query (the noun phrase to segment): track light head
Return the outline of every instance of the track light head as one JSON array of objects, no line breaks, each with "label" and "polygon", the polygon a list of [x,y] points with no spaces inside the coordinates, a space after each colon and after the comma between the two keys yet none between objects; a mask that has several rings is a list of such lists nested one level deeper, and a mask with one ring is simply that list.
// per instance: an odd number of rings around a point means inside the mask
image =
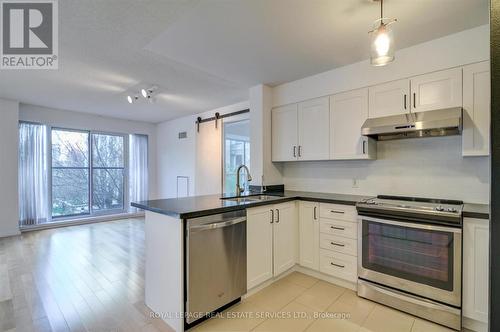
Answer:
[{"label": "track light head", "polygon": [[134,96],[128,95],[127,98],[128,103],[133,104],[138,98],[138,96]]}]

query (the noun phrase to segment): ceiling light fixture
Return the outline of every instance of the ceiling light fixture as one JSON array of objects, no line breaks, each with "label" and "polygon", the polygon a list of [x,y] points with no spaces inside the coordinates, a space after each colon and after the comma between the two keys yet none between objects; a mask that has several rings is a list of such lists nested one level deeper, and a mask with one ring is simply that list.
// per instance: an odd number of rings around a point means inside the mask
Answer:
[{"label": "ceiling light fixture", "polygon": [[136,101],[138,100],[138,96],[135,95],[135,96],[128,95],[127,98],[128,103],[132,104]]},{"label": "ceiling light fixture", "polygon": [[141,94],[144,98],[149,99],[151,99],[153,93],[157,88],[156,86],[152,86],[150,87],[145,89],[141,89]]},{"label": "ceiling light fixture", "polygon": [[373,66],[382,66],[386,65],[394,60],[394,41],[393,32],[390,25],[398,20],[396,19],[383,18],[383,0],[372,0],[375,1],[380,1],[380,19],[377,19],[374,23],[373,29],[369,33],[371,36],[371,40],[370,61]]}]

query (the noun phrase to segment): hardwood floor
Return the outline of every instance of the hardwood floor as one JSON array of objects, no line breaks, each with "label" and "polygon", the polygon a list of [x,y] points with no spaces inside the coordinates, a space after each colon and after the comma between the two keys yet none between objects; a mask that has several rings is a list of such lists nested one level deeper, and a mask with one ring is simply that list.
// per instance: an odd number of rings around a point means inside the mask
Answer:
[{"label": "hardwood floor", "polygon": [[109,222],[75,226],[23,233],[19,236],[0,239],[0,331],[171,331],[162,321],[150,317],[149,310],[144,304],[144,219],[126,219]]}]

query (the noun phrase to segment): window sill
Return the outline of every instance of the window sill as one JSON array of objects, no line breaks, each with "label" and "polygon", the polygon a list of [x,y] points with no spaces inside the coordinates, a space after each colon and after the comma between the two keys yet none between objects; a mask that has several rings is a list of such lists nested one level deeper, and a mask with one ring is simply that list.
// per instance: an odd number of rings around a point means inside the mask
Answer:
[{"label": "window sill", "polygon": [[35,225],[25,226],[21,226],[20,229],[21,232],[33,231],[38,230],[54,228],[70,226],[86,224],[102,222],[131,218],[144,217],[144,211],[140,211],[138,212],[127,212],[115,214],[111,214],[98,216],[84,217],[69,219],[59,220],[41,224]]}]

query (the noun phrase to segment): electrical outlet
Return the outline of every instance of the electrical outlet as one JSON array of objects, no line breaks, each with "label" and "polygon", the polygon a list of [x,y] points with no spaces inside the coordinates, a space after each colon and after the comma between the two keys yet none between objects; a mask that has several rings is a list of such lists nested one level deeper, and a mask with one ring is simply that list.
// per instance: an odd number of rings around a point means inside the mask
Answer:
[{"label": "electrical outlet", "polygon": [[359,188],[359,186],[358,179],[354,178],[352,180],[352,188]]}]

